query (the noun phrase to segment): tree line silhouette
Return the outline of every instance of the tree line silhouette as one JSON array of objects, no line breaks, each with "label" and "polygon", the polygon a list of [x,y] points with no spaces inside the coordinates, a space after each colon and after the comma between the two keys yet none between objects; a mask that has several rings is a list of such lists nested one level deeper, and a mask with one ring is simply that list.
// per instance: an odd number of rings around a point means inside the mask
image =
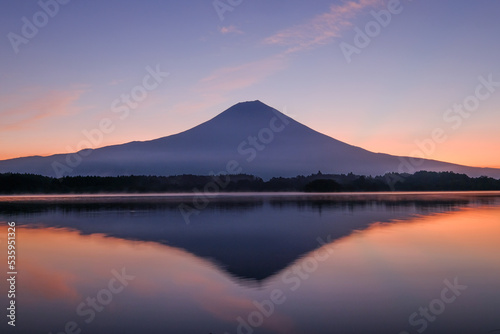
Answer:
[{"label": "tree line silhouette", "polygon": [[119,176],[115,177],[81,176],[54,178],[32,174],[26,174],[6,173],[0,174],[0,194],[63,194],[128,193],[156,193],[203,192],[206,185],[212,183],[218,183],[217,190],[223,192],[328,192],[403,191],[467,191],[500,190],[500,180],[484,176],[475,178],[451,172],[433,172],[421,171],[414,174],[389,173],[382,176],[363,176],[352,174],[324,174],[320,172],[307,176],[299,176],[287,178],[281,177],[276,177],[266,181],[261,178],[247,174],[212,176],[190,175],[162,176]]}]

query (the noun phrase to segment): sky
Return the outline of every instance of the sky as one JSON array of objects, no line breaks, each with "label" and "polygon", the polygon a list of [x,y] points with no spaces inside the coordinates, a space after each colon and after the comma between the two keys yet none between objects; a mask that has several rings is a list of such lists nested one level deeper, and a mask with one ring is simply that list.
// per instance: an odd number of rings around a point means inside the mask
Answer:
[{"label": "sky", "polygon": [[0,0],[0,159],[74,152],[87,146],[93,148],[141,140],[155,139],[184,131],[213,117],[238,102],[260,100],[315,130],[347,143],[376,152],[421,157],[479,167],[500,167],[500,65],[499,21],[500,1],[488,0],[314,0],[193,0],[187,1],[133,0],[39,0],[10,1]]}]

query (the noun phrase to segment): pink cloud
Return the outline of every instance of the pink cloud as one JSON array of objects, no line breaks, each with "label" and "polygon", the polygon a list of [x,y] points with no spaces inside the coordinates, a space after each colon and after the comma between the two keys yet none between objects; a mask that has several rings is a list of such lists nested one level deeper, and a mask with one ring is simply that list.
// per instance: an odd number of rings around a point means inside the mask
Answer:
[{"label": "pink cloud", "polygon": [[340,37],[342,31],[352,26],[352,19],[361,13],[366,9],[372,7],[377,7],[385,3],[381,0],[360,0],[356,1],[347,1],[340,5],[332,5],[329,12],[324,13],[317,16],[305,23],[282,30],[264,40],[264,44],[273,45],[289,46],[285,53],[292,53],[320,45],[328,44],[334,39]]},{"label": "pink cloud", "polygon": [[[175,105],[173,109],[178,112],[186,113],[198,112],[224,102],[229,93],[247,88],[260,82],[269,76],[287,67],[287,54],[310,48],[331,42],[334,38],[339,37],[342,30],[352,26],[351,20],[368,8],[383,5],[384,0],[352,0],[339,5],[332,5],[329,11],[315,17],[308,22],[281,31],[265,39],[265,44],[287,46],[288,48],[285,52],[256,61],[234,66],[219,68],[206,77],[200,80],[193,90],[200,95],[197,100]],[[243,33],[233,25],[218,29],[222,34]]]},{"label": "pink cloud", "polygon": [[236,26],[232,25],[228,26],[219,28],[220,33],[225,34],[231,34],[229,33],[236,34],[243,34],[243,31],[239,30]]},{"label": "pink cloud", "polygon": [[286,59],[280,55],[272,56],[264,59],[235,66],[221,68],[216,70],[206,77],[200,80],[198,87],[198,89],[204,91],[229,92],[246,88],[255,84],[272,74],[286,67]]},{"label": "pink cloud", "polygon": [[[46,92],[39,91],[39,90],[14,94],[2,97],[2,105],[0,108],[0,115],[2,122],[0,125],[0,129],[5,130],[18,130],[34,124],[43,119],[67,115],[76,114],[82,109],[73,104],[78,101],[85,90],[81,89],[72,89],[74,90],[62,91],[54,90]],[[33,94],[30,96],[26,95]]]},{"label": "pink cloud", "polygon": [[[227,100],[226,96],[232,92],[244,89],[260,82],[269,76],[287,67],[287,54],[331,42],[335,37],[339,37],[342,30],[352,26],[351,20],[365,9],[383,4],[382,0],[355,0],[345,2],[340,5],[332,5],[329,12],[317,16],[306,23],[283,30],[265,39],[264,44],[288,46],[286,52],[256,61],[234,66],[219,68],[206,77],[201,79],[193,90],[199,94],[199,98],[193,101],[178,104],[173,107],[175,112],[189,113],[201,111],[219,104]],[[243,33],[233,25],[219,28],[221,34]]]},{"label": "pink cloud", "polygon": [[176,104],[172,109],[177,112],[188,113],[199,112],[227,101],[227,95],[232,92],[244,89],[258,83],[278,71],[284,69],[287,65],[286,58],[281,55],[277,55],[240,65],[220,68],[214,71],[209,75],[201,79],[195,86],[194,91],[198,94],[199,98],[193,101]]}]

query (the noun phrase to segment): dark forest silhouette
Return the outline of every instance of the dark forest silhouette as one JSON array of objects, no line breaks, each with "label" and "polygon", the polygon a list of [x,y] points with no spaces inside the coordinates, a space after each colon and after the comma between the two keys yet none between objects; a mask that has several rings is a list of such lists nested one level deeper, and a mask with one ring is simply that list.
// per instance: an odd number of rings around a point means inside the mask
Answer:
[{"label": "dark forest silhouette", "polygon": [[31,174],[22,174],[8,173],[0,174],[0,194],[66,194],[73,193],[77,194],[92,193],[153,193],[202,192],[207,184],[218,184],[217,189],[222,192],[346,192],[377,191],[463,191],[500,190],[500,181],[489,177],[471,178],[464,174],[458,174],[450,172],[430,172],[422,171],[414,174],[403,174],[393,173],[375,177],[350,174],[324,174],[320,172],[307,176],[298,176],[290,178],[278,177],[265,181],[261,178],[246,174],[214,176],[184,175],[170,176],[127,176],[109,177],[87,176],[65,177],[59,179]]}]

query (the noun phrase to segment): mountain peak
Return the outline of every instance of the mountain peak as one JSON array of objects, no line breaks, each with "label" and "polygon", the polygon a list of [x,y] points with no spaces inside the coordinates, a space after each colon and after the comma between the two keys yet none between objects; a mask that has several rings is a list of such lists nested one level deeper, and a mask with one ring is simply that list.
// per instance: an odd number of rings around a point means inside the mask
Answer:
[{"label": "mountain peak", "polygon": [[76,164],[71,159],[80,153],[69,155],[61,154],[48,157],[30,157],[0,161],[0,173],[11,172],[40,174],[59,177],[69,175],[164,175],[224,173],[247,173],[266,178],[279,176],[290,177],[298,175],[309,175],[320,170],[327,173],[346,174],[350,172],[362,175],[382,175],[388,172],[415,171],[421,170],[438,171],[452,171],[473,176],[488,175],[496,178],[500,176],[500,170],[471,168],[432,160],[425,160],[417,168],[409,163],[409,158],[373,153],[345,143],[320,133],[298,122],[260,101],[256,100],[238,103],[209,120],[181,133],[143,142],[134,142],[94,149],[88,154],[84,154]]},{"label": "mountain peak", "polygon": [[259,99],[254,101],[249,101],[237,103],[218,115],[213,119],[221,120],[223,119],[227,121],[236,121],[240,123],[252,120],[255,121],[258,119],[267,120],[268,122],[270,118],[276,115],[279,111],[262,102]]},{"label": "mountain peak", "polygon": [[256,100],[252,101],[246,101],[240,102],[234,105],[233,107],[240,106],[255,106],[253,107],[264,106],[269,107],[269,106],[259,100]]},{"label": "mountain peak", "polygon": [[257,111],[265,109],[268,109],[270,110],[275,109],[267,105],[259,100],[254,100],[256,101],[250,101],[240,102],[227,109],[226,111],[235,112],[246,112]]}]

